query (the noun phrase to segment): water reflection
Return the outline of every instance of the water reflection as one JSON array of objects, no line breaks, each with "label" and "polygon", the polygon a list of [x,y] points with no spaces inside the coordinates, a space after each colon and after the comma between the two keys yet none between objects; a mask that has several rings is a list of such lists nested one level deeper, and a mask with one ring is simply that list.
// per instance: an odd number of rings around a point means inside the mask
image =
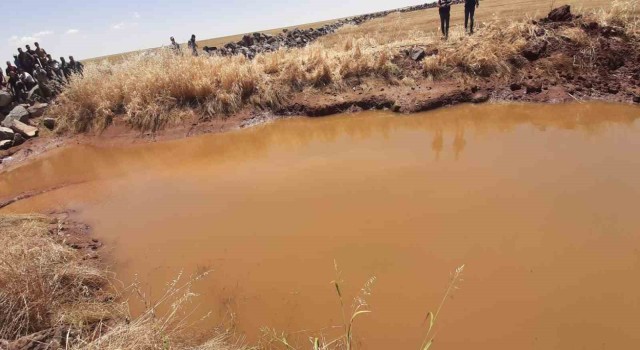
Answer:
[{"label": "water reflection", "polygon": [[248,130],[218,135],[206,135],[199,137],[162,143],[124,147],[76,146],[52,152],[45,157],[15,169],[1,173],[0,182],[0,199],[12,194],[58,186],[62,183],[75,183],[148,171],[166,171],[185,170],[196,164],[206,163],[216,167],[223,163],[241,160],[263,158],[273,146],[294,150],[314,142],[333,143],[338,139],[346,137],[356,140],[366,140],[375,134],[386,135],[399,130],[419,131],[431,134],[433,159],[440,160],[444,150],[446,136],[451,134],[453,158],[459,159],[468,145],[464,134],[469,131],[478,136],[493,132],[507,132],[524,125],[534,125],[540,130],[553,129],[580,130],[591,136],[604,132],[612,125],[631,125],[639,117],[638,108],[632,105],[592,104],[546,105],[533,107],[526,105],[501,105],[463,106],[438,110],[421,115],[401,116],[386,112],[367,112],[339,117],[319,119],[298,119],[286,120]]},{"label": "water reflection", "polygon": [[198,287],[202,313],[213,311],[223,321],[230,307],[236,317],[236,330],[255,341],[262,325],[293,333],[303,349],[312,333],[297,333],[304,329],[329,329],[340,322],[339,306],[331,286],[334,258],[344,268],[345,300],[349,300],[372,274],[379,278],[370,301],[374,312],[357,323],[357,341],[368,349],[417,348],[423,335],[425,311],[437,307],[451,269],[465,262],[469,266],[461,292],[448,304],[438,333],[439,347],[450,349],[558,349],[591,348],[594,343],[625,349],[640,342],[638,326],[640,283],[631,277],[639,272],[640,220],[637,213],[640,140],[637,126],[638,108],[620,105],[580,104],[559,106],[462,106],[409,117],[377,112],[318,119],[298,118],[231,133],[132,147],[73,146],[0,175],[0,196],[66,182],[91,181],[13,204],[0,212],[43,210],[76,205],[78,214],[113,251],[116,272],[124,282],[139,276],[154,295],[182,269],[187,274],[213,267],[212,280]]}]

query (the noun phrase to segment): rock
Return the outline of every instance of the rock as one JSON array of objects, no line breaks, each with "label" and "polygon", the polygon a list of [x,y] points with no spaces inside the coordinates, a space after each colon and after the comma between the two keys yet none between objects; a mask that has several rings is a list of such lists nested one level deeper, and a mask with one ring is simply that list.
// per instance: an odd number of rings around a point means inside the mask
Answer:
[{"label": "rock", "polygon": [[624,35],[624,29],[617,27],[609,26],[605,26],[600,29],[601,34],[606,37],[619,37]]},{"label": "rock", "polygon": [[472,103],[483,103],[489,100],[489,94],[485,91],[478,91],[472,95],[471,100]]},{"label": "rock", "polygon": [[39,117],[43,115],[48,105],[47,103],[37,103],[32,106],[26,109],[33,119],[34,118]]},{"label": "rock", "polygon": [[599,24],[597,22],[591,21],[593,22],[585,23],[582,26],[584,30],[593,31],[597,30],[599,28]]},{"label": "rock", "polygon": [[534,34],[538,37],[540,37],[546,34],[546,30],[544,28],[540,27],[536,27],[535,31],[534,29]]},{"label": "rock", "polygon": [[633,97],[633,102],[636,103],[640,104],[640,95],[637,95]]},{"label": "rock", "polygon": [[542,83],[535,81],[529,81],[524,84],[525,86],[526,92],[527,94],[540,93],[542,90]]},{"label": "rock", "polygon": [[414,48],[412,51],[410,56],[412,60],[417,62],[422,60],[426,57],[426,53],[424,49],[420,48]]},{"label": "rock", "polygon": [[569,21],[573,19],[573,15],[571,14],[570,5],[567,5],[554,9],[548,14],[547,18],[549,21],[556,22],[562,22]]},{"label": "rock", "polygon": [[52,130],[54,129],[56,124],[56,120],[53,118],[51,118],[47,117],[49,118],[44,118],[42,123],[47,129]]},{"label": "rock", "polygon": [[25,142],[25,138],[20,134],[19,133],[15,133],[14,135],[13,142],[13,146],[17,146],[20,145]]},{"label": "rock", "polygon": [[4,127],[0,127],[0,140],[13,140],[14,134],[15,134],[13,130],[9,128]]},{"label": "rock", "polygon": [[534,61],[540,58],[545,52],[547,48],[547,42],[543,40],[536,40],[531,43],[523,50],[522,54],[526,59],[530,61]]},{"label": "rock", "polygon": [[27,99],[33,101],[40,100],[43,96],[39,86],[36,85],[28,92]]},{"label": "rock", "polygon": [[28,111],[25,107],[21,106],[17,106],[7,115],[2,123],[2,126],[9,127],[11,127],[12,120],[17,120],[23,123],[28,123],[30,115]]},{"label": "rock", "polygon": [[14,120],[12,125],[11,128],[14,132],[18,133],[27,138],[29,138],[36,137],[38,133],[38,129],[35,127],[28,125],[17,120]]},{"label": "rock", "polygon": [[10,105],[12,101],[12,97],[10,93],[6,91],[0,91],[0,108],[9,106]]},{"label": "rock", "polygon": [[522,89],[522,86],[520,84],[516,83],[512,83],[510,86],[511,91],[517,91]]},{"label": "rock", "polygon": [[238,44],[243,46],[248,47],[254,45],[254,37],[250,35],[244,35],[242,39]]},{"label": "rock", "polygon": [[6,150],[13,146],[13,140],[1,140],[0,143],[0,150]]}]

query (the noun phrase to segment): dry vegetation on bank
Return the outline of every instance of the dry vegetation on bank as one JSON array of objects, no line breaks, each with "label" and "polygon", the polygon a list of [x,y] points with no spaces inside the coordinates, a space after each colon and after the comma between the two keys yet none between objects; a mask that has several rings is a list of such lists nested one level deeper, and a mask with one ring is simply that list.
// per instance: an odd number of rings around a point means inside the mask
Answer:
[{"label": "dry vegetation on bank", "polygon": [[[255,60],[249,60],[241,56],[227,57],[206,57],[176,56],[169,52],[144,55],[116,64],[106,62],[88,65],[83,79],[75,79],[48,113],[59,118],[58,131],[76,133],[102,130],[116,118],[122,118],[129,126],[142,131],[156,131],[186,118],[207,119],[223,117],[247,107],[260,109],[277,110],[298,92],[305,90],[340,93],[368,79],[375,79],[389,85],[414,84],[416,80],[425,78],[471,81],[478,78],[511,76],[522,65],[520,53],[534,34],[535,26],[529,18],[517,21],[482,18],[476,35],[466,36],[460,26],[453,27],[450,41],[442,41],[438,32],[411,31],[410,35],[398,35],[396,31],[371,30],[367,33],[347,27],[303,49],[289,49],[259,55]],[[638,14],[637,1],[616,1],[605,10],[598,10],[585,14],[583,21],[592,20],[621,27],[638,43]],[[399,64],[400,51],[416,45],[438,50],[438,54],[423,60],[422,69],[409,69]],[[546,31],[544,40],[567,36],[587,52],[594,46],[589,37],[579,30],[567,31]],[[568,64],[572,68],[571,57],[566,57],[543,68],[553,73]],[[386,27],[395,18],[383,19],[364,25]]]}]

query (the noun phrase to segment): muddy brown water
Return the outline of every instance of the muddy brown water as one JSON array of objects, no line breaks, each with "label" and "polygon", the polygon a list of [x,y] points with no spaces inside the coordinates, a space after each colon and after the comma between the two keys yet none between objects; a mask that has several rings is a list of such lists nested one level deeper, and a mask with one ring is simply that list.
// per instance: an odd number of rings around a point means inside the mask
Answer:
[{"label": "muddy brown water", "polygon": [[91,224],[96,235],[105,241],[120,279],[126,284],[137,278],[150,299],[158,298],[167,284],[183,270],[183,278],[198,272],[213,271],[194,288],[201,295],[189,305],[192,321],[212,311],[200,328],[222,322],[255,343],[263,326],[290,333],[292,340],[307,349],[309,336],[324,334],[328,340],[339,336],[341,320],[340,303],[330,282],[335,279],[334,259],[340,267],[346,308],[368,278],[377,277],[368,302],[373,312],[356,320],[355,341],[360,349],[418,349],[425,332],[425,314],[437,308],[455,267],[466,263],[463,282],[446,302],[437,325],[436,349],[632,349],[640,346],[640,109],[629,105],[577,104],[554,106],[522,105],[463,106],[410,116],[373,112],[316,119],[296,118],[238,131],[162,143],[120,147],[78,145],[54,151],[39,159],[0,175],[0,198],[68,183],[76,184],[12,204],[0,212],[30,212],[63,208],[76,210],[78,218]]}]

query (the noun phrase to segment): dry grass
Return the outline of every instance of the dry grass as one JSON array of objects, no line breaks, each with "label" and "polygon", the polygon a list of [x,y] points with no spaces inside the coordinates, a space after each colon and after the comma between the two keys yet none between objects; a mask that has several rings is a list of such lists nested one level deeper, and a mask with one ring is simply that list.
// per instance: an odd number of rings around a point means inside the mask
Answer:
[{"label": "dry grass", "polygon": [[[407,13],[397,13],[356,26],[347,26],[307,47],[299,49],[289,49],[258,55],[253,61],[241,57],[176,56],[166,50],[143,54],[116,64],[107,61],[87,65],[84,79],[74,79],[48,113],[59,118],[58,132],[100,132],[118,116],[135,129],[154,132],[186,119],[207,119],[224,117],[247,107],[258,109],[277,109],[302,90],[342,92],[370,77],[386,80],[387,84],[398,84],[419,79],[414,71],[404,71],[395,64],[394,57],[403,50],[416,46],[428,46],[439,50],[439,54],[424,61],[421,75],[433,80],[446,79],[472,80],[481,77],[509,77],[523,64],[519,54],[532,36],[534,27],[524,13],[546,13],[551,7],[550,3],[528,0],[517,4],[501,1],[483,2],[478,13],[477,33],[472,36],[466,35],[461,25],[452,26],[449,41],[442,41],[431,23],[437,11],[432,9]],[[615,1],[610,8],[588,15],[603,22],[623,26],[628,33],[638,36],[638,8],[635,1]],[[588,51],[590,43],[586,34],[577,28],[548,32],[543,39],[548,40],[553,36],[573,41]],[[598,0],[580,2],[578,7],[590,8],[606,2]],[[553,70],[557,62],[542,62],[543,70]]]},{"label": "dry grass", "polygon": [[102,130],[111,123],[114,117],[122,115],[125,122],[136,129],[154,131],[182,120],[189,110],[196,110],[205,118],[228,115],[246,106],[257,108],[278,108],[291,93],[307,88],[339,87],[345,79],[353,77],[361,78],[372,75],[391,77],[395,68],[391,61],[391,54],[380,49],[367,49],[364,39],[353,43],[349,50],[328,51],[317,45],[265,54],[251,61],[242,56],[224,57],[206,57],[178,56],[166,51],[151,55],[143,55],[118,64],[104,62],[87,66],[84,77],[74,79],[49,113],[60,118],[60,131],[82,132]]},{"label": "dry grass", "polygon": [[1,216],[0,222],[0,282],[0,339],[13,339],[63,324],[68,325],[85,324],[111,317],[115,311],[112,304],[98,302],[102,288],[109,283],[105,272],[86,263],[78,252],[63,244],[48,231],[50,219],[43,216]]}]

